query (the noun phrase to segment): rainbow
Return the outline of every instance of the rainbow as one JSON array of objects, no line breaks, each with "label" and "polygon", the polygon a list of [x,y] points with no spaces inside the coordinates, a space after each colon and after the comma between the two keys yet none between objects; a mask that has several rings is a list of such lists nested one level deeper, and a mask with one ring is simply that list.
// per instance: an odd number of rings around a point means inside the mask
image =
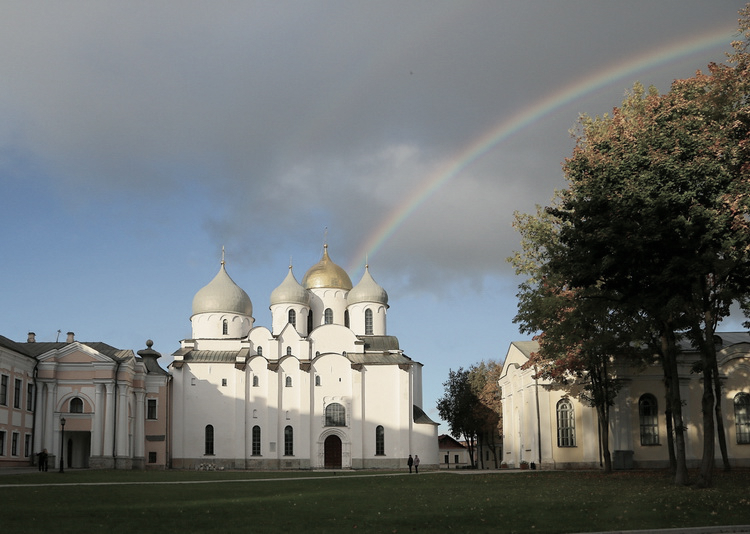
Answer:
[{"label": "rainbow", "polygon": [[506,139],[561,107],[597,90],[644,70],[659,66],[714,47],[725,46],[737,35],[735,27],[723,27],[718,30],[669,45],[642,55],[635,56],[609,69],[594,72],[589,76],[565,87],[561,91],[551,94],[499,123],[475,139],[459,151],[434,173],[429,175],[397,206],[389,214],[363,242],[353,258],[349,272],[358,272],[364,265],[362,259],[368,256],[372,257],[412,214],[445,184],[484,156]]}]

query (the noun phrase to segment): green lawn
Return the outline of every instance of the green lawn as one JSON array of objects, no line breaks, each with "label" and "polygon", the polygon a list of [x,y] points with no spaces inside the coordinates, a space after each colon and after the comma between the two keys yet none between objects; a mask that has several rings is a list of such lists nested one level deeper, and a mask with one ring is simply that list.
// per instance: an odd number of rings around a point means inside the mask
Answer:
[{"label": "green lawn", "polygon": [[[375,472],[320,473],[314,472],[183,472],[69,471],[0,476],[0,531],[4,532],[222,532],[415,532],[576,532],[741,524],[750,524],[749,470],[716,473],[714,488],[705,490],[673,486],[666,472],[620,472],[607,476],[594,472],[525,472],[484,474],[422,473],[418,475],[386,474]],[[200,481],[196,484],[180,484],[184,481]]]}]

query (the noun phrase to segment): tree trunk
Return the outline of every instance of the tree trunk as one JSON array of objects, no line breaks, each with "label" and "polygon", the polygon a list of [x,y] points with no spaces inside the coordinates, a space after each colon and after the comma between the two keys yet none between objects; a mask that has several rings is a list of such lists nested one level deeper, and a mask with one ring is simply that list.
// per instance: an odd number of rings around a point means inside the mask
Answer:
[{"label": "tree trunk", "polygon": [[714,366],[713,375],[715,403],[716,429],[718,435],[724,470],[729,471],[731,467],[729,462],[723,416],[722,407],[722,399],[721,380],[719,375],[718,362],[714,351],[714,356],[713,360]]},{"label": "tree trunk", "polygon": [[714,463],[715,447],[714,408],[713,381],[713,369],[704,355],[702,359],[704,367],[703,374],[702,416],[704,428],[703,431],[703,453],[697,485],[699,488],[706,488],[711,486]]},{"label": "tree trunk", "polygon": [[603,471],[610,474],[613,470],[612,460],[609,448],[609,407],[605,405],[603,406],[597,406],[597,411],[599,423],[600,431],[602,452],[604,461],[604,466]]},{"label": "tree trunk", "polygon": [[685,429],[682,416],[682,401],[679,386],[679,380],[677,362],[677,350],[675,336],[670,323],[665,323],[665,331],[662,335],[662,356],[665,361],[665,366],[668,370],[668,374],[665,379],[669,393],[674,429],[675,467],[675,485],[687,485],[689,481],[686,460]]}]

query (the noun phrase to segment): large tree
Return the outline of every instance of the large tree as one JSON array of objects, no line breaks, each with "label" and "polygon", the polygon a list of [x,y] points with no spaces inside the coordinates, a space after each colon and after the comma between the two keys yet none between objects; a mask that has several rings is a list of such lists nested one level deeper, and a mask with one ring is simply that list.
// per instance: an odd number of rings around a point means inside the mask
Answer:
[{"label": "large tree", "polygon": [[503,365],[493,361],[483,361],[478,364],[472,366],[469,370],[468,380],[477,399],[474,411],[478,421],[477,443],[479,452],[478,457],[482,468],[484,468],[484,458],[481,453],[485,447],[493,455],[494,468],[499,468],[500,461],[499,456],[502,452],[502,405],[499,387],[499,380]]},{"label": "large tree", "polygon": [[451,435],[458,439],[463,438],[466,443],[470,457],[471,467],[475,468],[475,459],[474,455],[477,436],[481,426],[481,420],[477,416],[476,408],[479,402],[470,382],[470,371],[460,368],[456,371],[450,370],[448,380],[443,384],[445,389],[444,394],[438,401],[437,406],[440,417],[448,423]]}]

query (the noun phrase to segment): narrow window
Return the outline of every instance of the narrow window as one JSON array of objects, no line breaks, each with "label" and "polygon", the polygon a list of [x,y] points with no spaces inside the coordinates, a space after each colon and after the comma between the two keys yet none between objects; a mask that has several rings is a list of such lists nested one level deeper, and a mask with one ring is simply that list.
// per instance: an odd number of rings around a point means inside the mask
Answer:
[{"label": "narrow window", "polygon": [[444,457],[444,463],[449,464],[449,454],[445,454]]},{"label": "narrow window", "polygon": [[346,426],[346,414],[344,406],[338,403],[331,403],[326,407],[325,414],[325,426]]},{"label": "narrow window", "polygon": [[308,310],[307,323],[307,331],[308,333],[312,331],[313,327],[313,320],[312,315]]},{"label": "narrow window", "polygon": [[150,420],[157,420],[157,399],[147,399],[147,414],[146,418]]},{"label": "narrow window", "polygon": [[569,399],[561,399],[557,404],[557,427],[558,447],[572,447],[576,446],[575,433],[575,418],[573,406]]},{"label": "narrow window", "polygon": [[205,450],[204,455],[214,455],[214,427],[211,425],[207,425],[205,428]]},{"label": "narrow window", "polygon": [[736,440],[738,444],[750,444],[750,394],[744,393],[738,393],[734,398],[734,406],[736,433]]},{"label": "narrow window", "polygon": [[372,310],[368,308],[365,311],[365,335],[373,335],[373,315]]},{"label": "narrow window", "polygon": [[296,314],[295,310],[291,309],[288,313],[288,323],[292,325],[292,326],[296,328]]},{"label": "narrow window", "polygon": [[289,376],[287,376],[285,382],[285,386],[288,387],[292,387],[292,378]]},{"label": "narrow window", "polygon": [[645,394],[640,397],[639,402],[640,441],[642,445],[659,445],[658,422],[658,407],[656,398],[650,394]]},{"label": "narrow window", "polygon": [[321,384],[321,379],[319,375],[316,375],[315,378],[315,386],[320,386]]},{"label": "narrow window", "polygon": [[11,451],[11,455],[14,456],[18,456],[19,434],[15,432],[13,434],[12,432]]},{"label": "narrow window", "polygon": [[292,426],[286,426],[284,432],[284,456],[293,456],[293,449],[294,451],[293,442],[293,430]]},{"label": "narrow window", "polygon": [[253,388],[254,387],[259,387],[259,380],[257,375],[254,375],[252,381]]},{"label": "narrow window", "polygon": [[14,408],[19,409],[21,408],[22,380],[21,379],[14,379]]},{"label": "narrow window", "polygon": [[228,321],[225,319],[222,324],[222,333],[223,335],[227,335],[228,333]]},{"label": "narrow window", "polygon": [[252,428],[252,456],[261,456],[261,430],[260,426],[256,425]]},{"label": "narrow window", "polygon": [[153,464],[157,463],[157,453],[152,451],[151,450],[148,454],[148,463]]},{"label": "narrow window", "polygon": [[455,454],[457,455],[454,455],[454,463],[457,464],[459,463],[459,455]]},{"label": "narrow window", "polygon": [[286,349],[286,355],[288,356],[292,355],[292,349],[289,345]]},{"label": "narrow window", "polygon": [[328,308],[326,308],[324,312],[324,324],[333,324],[333,313],[332,309]]},{"label": "narrow window", "polygon": [[222,380],[222,386],[225,387],[227,386],[227,380],[228,379],[224,378]]},{"label": "narrow window", "polygon": [[34,388],[33,384],[29,383],[27,386],[27,398],[26,407],[27,411],[33,411],[34,401]]},{"label": "narrow window", "polygon": [[25,457],[29,457],[31,453],[31,437],[30,433],[25,435],[24,444],[24,455]]},{"label": "narrow window", "polygon": [[347,310],[345,310],[344,315],[344,326],[348,328],[350,327],[350,320],[349,311]]},{"label": "narrow window", "polygon": [[76,397],[72,399],[71,399],[70,403],[69,412],[72,413],[83,413],[83,402],[81,398]]},{"label": "narrow window", "polygon": [[258,356],[262,356],[263,353],[262,348],[260,345],[258,348],[257,346],[257,352]]},{"label": "narrow window", "polygon": [[385,455],[384,438],[384,428],[381,424],[376,427],[375,438],[375,443],[376,455]]},{"label": "narrow window", "polygon": [[0,378],[0,405],[7,405],[7,401],[8,385],[9,377],[6,375],[2,375]]},{"label": "narrow window", "polygon": [[5,454],[5,446],[6,432],[4,431],[0,431],[0,456],[4,456]]}]

